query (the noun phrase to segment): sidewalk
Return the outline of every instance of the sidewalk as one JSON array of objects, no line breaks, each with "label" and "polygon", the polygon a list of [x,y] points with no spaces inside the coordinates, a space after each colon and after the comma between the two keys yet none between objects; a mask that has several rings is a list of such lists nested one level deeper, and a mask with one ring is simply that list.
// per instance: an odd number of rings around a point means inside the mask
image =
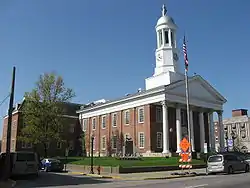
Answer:
[{"label": "sidewalk", "polygon": [[69,173],[74,174],[85,175],[103,178],[108,178],[126,180],[138,180],[157,179],[169,179],[181,177],[186,177],[200,175],[205,175],[206,173],[206,169],[190,169],[190,173],[192,173],[193,174],[183,175],[178,175],[178,173],[189,172],[189,170],[185,170],[183,171],[179,170],[171,171],[149,172],[138,173],[122,174],[113,174],[101,173],[101,175],[93,174],[87,174],[90,172],[84,172],[80,170],[84,169],[80,166],[78,165],[69,165],[68,168]]}]

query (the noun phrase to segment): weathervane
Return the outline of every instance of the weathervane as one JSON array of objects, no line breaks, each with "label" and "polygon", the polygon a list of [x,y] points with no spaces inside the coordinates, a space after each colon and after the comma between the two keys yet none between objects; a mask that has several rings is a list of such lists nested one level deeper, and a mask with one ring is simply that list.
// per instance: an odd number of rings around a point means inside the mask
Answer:
[{"label": "weathervane", "polygon": [[162,16],[165,16],[167,12],[167,10],[165,4],[163,4],[162,9]]}]

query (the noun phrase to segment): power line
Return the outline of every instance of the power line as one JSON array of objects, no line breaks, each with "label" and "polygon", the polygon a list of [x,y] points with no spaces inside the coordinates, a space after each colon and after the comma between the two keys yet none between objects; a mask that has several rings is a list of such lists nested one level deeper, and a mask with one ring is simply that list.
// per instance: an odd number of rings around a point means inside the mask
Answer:
[{"label": "power line", "polygon": [[0,104],[0,106],[7,100],[10,95],[9,93],[2,101]]}]

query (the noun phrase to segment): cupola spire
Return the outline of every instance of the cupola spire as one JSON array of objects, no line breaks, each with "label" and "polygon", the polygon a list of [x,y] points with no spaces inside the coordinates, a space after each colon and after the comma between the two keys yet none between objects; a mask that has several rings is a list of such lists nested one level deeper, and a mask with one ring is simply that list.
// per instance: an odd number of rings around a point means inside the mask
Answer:
[{"label": "cupola spire", "polygon": [[167,10],[165,4],[163,4],[162,7],[162,16],[165,16],[167,12]]}]

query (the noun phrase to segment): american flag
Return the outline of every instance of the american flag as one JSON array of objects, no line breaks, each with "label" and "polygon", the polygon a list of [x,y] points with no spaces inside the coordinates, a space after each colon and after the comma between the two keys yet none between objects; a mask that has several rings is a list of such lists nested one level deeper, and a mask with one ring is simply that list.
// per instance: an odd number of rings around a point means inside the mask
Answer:
[{"label": "american flag", "polygon": [[184,56],[185,70],[188,71],[188,65],[189,63],[188,62],[187,49],[185,36],[184,35],[183,46],[183,52]]}]

